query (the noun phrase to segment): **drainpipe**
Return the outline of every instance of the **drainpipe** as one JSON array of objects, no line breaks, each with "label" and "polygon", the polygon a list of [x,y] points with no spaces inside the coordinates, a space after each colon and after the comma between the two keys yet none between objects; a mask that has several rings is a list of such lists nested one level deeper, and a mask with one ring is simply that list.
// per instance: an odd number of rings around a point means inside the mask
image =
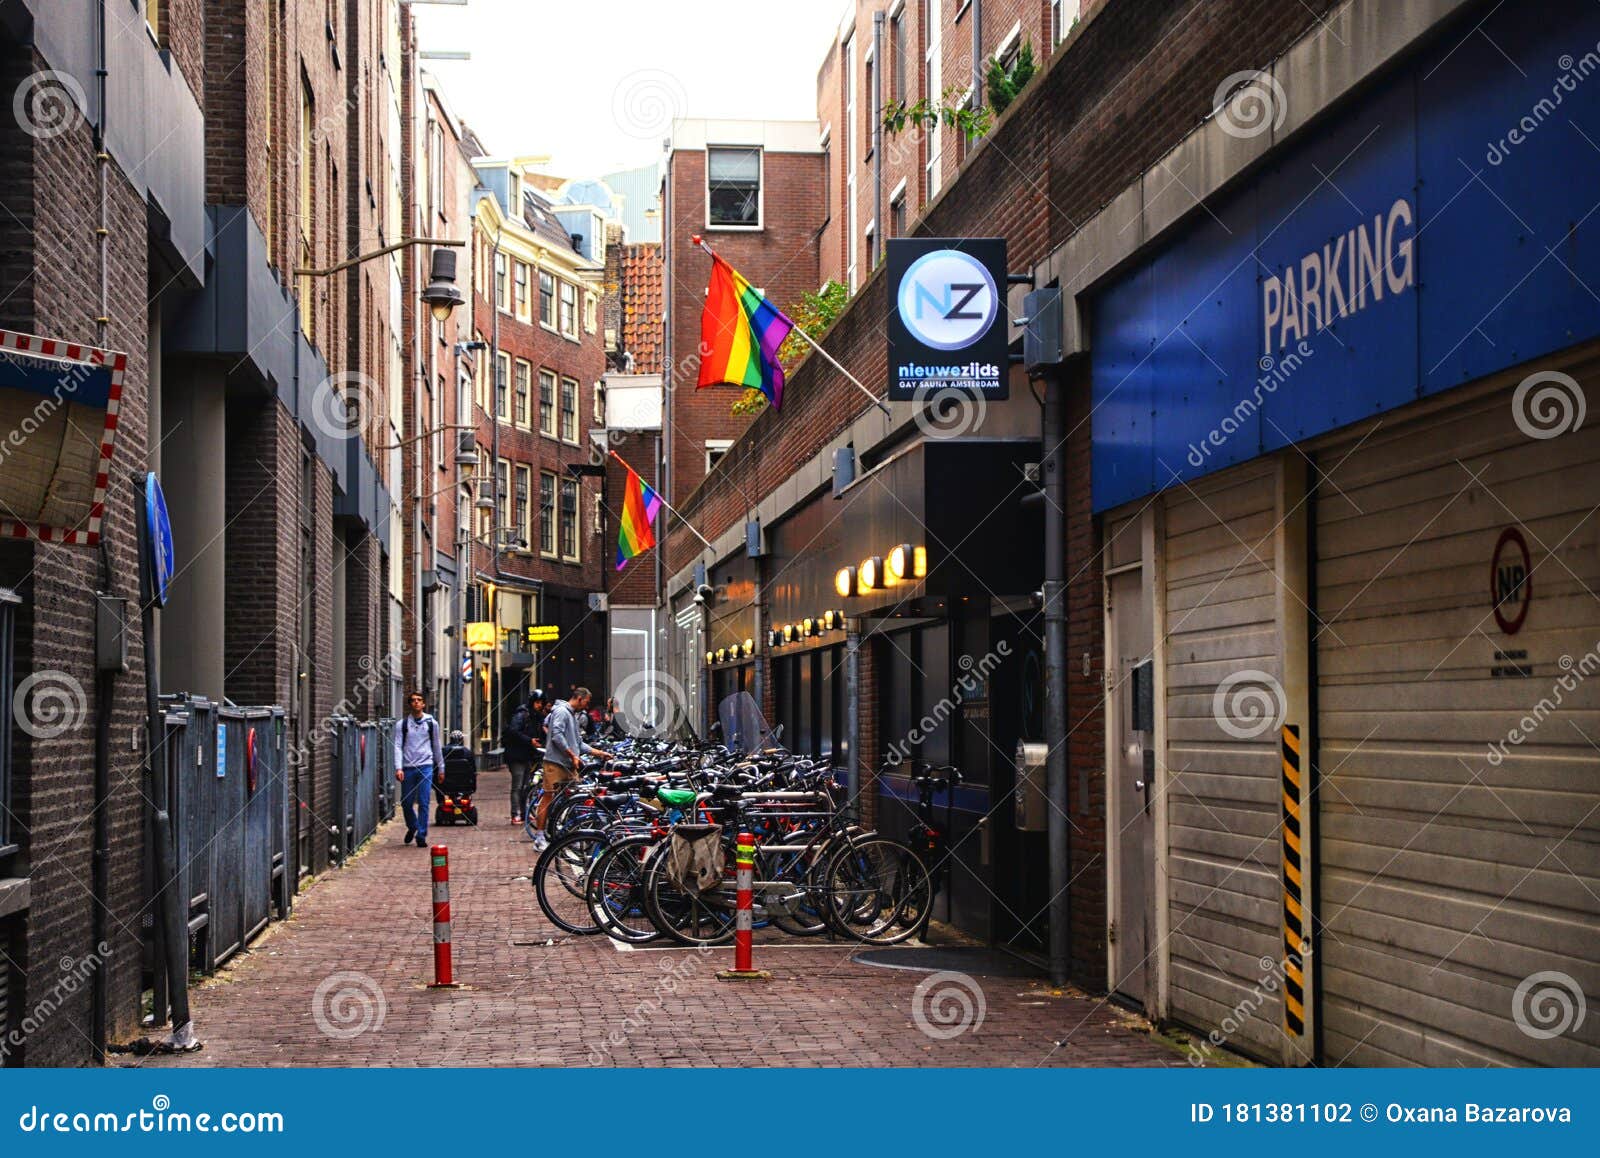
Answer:
[{"label": "drainpipe", "polygon": [[846,619],[845,678],[846,743],[848,747],[846,769],[848,807],[859,815],[861,784],[859,681],[860,621],[854,618]]},{"label": "drainpipe", "polygon": [[971,106],[974,111],[984,104],[984,79],[982,41],[982,0],[972,0],[970,15],[971,22],[972,94]]},{"label": "drainpipe", "polygon": [[[92,911],[90,960],[96,962],[91,991],[91,1043],[97,1063],[104,1064],[108,1039],[109,980],[110,962],[102,959],[100,946],[106,943],[110,844],[108,805],[110,790],[110,739],[115,681],[113,672],[96,670],[96,710],[95,759],[93,774],[93,842],[91,868]],[[107,345],[108,315],[108,265],[107,154],[104,140],[107,88],[107,23],[106,0],[97,4],[97,77],[99,97],[93,135],[99,194],[97,245],[100,269],[99,311],[96,324],[97,344],[103,349]],[[110,593],[112,569],[104,542],[100,546],[100,591]]]},{"label": "drainpipe", "polygon": [[1046,686],[1045,739],[1047,746],[1046,785],[1050,804],[1047,829],[1049,890],[1049,968],[1053,985],[1066,984],[1069,968],[1069,850],[1067,742],[1067,619],[1065,599],[1065,460],[1064,383],[1054,375],[1045,381],[1045,404],[1042,428],[1045,507],[1044,595]]},{"label": "drainpipe", "polygon": [[885,250],[885,223],[883,217],[883,135],[881,94],[883,90],[886,62],[884,58],[883,40],[885,13],[880,10],[873,16],[873,91],[867,95],[872,113],[872,129],[874,172],[874,253],[869,254],[869,261],[875,269]]}]

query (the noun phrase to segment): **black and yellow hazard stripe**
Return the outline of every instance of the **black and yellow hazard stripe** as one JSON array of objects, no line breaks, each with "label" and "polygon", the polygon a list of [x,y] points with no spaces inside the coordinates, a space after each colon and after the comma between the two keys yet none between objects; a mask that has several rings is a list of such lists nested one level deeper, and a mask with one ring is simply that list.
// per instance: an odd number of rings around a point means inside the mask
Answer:
[{"label": "black and yellow hazard stripe", "polygon": [[1284,1021],[1286,1030],[1295,1037],[1304,1035],[1304,947],[1306,942],[1304,902],[1301,744],[1300,727],[1295,724],[1285,724],[1282,729],[1282,780],[1283,820],[1282,824],[1284,973],[1285,981]]}]

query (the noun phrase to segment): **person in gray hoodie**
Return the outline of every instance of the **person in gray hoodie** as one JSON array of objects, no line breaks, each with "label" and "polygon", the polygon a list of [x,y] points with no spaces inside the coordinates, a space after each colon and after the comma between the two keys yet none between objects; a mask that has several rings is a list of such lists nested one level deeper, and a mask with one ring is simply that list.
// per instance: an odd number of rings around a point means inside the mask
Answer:
[{"label": "person in gray hoodie", "polygon": [[546,720],[547,740],[542,768],[543,788],[536,813],[534,840],[535,849],[541,851],[548,845],[545,828],[551,803],[564,784],[577,778],[584,755],[596,755],[609,760],[611,752],[590,746],[583,740],[577,714],[586,710],[592,698],[591,692],[586,687],[575,687],[568,699],[555,701]]}]

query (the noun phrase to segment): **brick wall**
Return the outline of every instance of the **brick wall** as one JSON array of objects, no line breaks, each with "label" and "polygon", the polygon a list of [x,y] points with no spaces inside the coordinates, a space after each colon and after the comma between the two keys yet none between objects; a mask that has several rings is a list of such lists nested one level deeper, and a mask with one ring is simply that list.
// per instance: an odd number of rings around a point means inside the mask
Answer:
[{"label": "brick wall", "polygon": [[[108,566],[103,574],[96,549],[8,542],[0,552],[0,581],[17,587],[25,602],[18,615],[16,677],[47,673],[48,685],[82,689],[82,706],[36,730],[16,729],[13,751],[15,825],[22,849],[12,868],[32,878],[32,896],[13,973],[15,1005],[30,1010],[55,994],[61,1005],[27,1041],[17,1059],[31,1065],[81,1065],[90,1061],[90,985],[80,984],[68,994],[58,987],[64,961],[83,962],[94,949],[91,920],[92,784],[96,718],[102,709],[94,671],[94,604],[87,595],[103,585],[138,604],[134,505],[146,459],[148,281],[145,206],[114,166],[108,178],[108,297],[102,310],[98,279],[96,170],[89,126],[80,122],[58,136],[35,140],[10,117],[0,123],[0,174],[8,213],[0,217],[0,319],[9,327],[92,344],[98,339],[95,320],[103,311],[112,318],[103,344],[129,355],[102,533]],[[138,1029],[140,962],[139,915],[143,905],[143,751],[129,748],[145,721],[143,636],[136,631],[129,640],[130,670],[112,681],[109,823],[109,1029],[112,1039],[133,1035]],[[50,66],[32,50],[6,41],[0,49],[0,86],[13,93],[26,77]]]},{"label": "brick wall", "polygon": [[743,393],[733,386],[695,390],[699,367],[700,320],[712,259],[690,243],[690,235],[704,233],[709,244],[781,309],[819,286],[818,238],[822,210],[815,192],[823,170],[820,154],[767,153],[764,163],[764,228],[759,231],[705,231],[705,153],[678,149],[668,160],[670,219],[664,224],[670,305],[668,404],[671,410],[669,501],[691,493],[705,476],[705,441],[739,438],[751,420],[729,413]]}]

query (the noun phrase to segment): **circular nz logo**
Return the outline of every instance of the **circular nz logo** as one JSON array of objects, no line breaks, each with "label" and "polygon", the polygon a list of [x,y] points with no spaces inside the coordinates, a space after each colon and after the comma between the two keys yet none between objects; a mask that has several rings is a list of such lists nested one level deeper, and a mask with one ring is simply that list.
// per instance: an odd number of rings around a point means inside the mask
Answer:
[{"label": "circular nz logo", "polygon": [[951,352],[969,347],[985,335],[995,321],[1000,299],[993,278],[982,262],[961,250],[943,249],[924,254],[910,266],[899,285],[897,307],[908,332],[916,340],[933,349]]}]

